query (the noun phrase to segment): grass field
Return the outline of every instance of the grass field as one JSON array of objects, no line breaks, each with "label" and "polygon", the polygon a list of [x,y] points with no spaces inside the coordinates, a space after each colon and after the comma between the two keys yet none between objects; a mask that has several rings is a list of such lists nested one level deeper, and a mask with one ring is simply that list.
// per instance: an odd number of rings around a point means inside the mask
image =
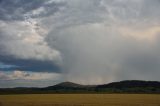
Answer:
[{"label": "grass field", "polygon": [[146,94],[30,94],[26,95],[0,95],[0,106],[160,106],[160,95]]}]

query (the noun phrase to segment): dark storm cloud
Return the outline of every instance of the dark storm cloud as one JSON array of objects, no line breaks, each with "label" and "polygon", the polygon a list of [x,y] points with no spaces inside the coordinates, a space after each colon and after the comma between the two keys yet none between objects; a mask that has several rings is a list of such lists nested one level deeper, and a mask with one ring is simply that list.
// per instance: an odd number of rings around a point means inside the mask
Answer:
[{"label": "dark storm cloud", "polygon": [[[8,71],[19,70],[32,71],[39,72],[43,71],[42,72],[44,71],[45,72],[52,72],[61,73],[61,67],[60,67],[52,62],[53,61],[41,61],[29,59],[18,59],[13,56],[4,56],[0,55],[0,62],[3,63],[1,68],[0,66],[0,70]],[[9,67],[5,67],[5,65],[7,66],[11,66]]]},{"label": "dark storm cloud", "polygon": [[8,64],[13,66],[15,67],[7,67],[9,68],[4,67],[0,67],[0,70],[8,71],[19,70],[29,71],[38,72],[52,72],[61,73],[61,68],[55,64],[51,61],[42,61],[32,60],[18,59],[11,56],[4,56],[0,55],[0,62],[5,64],[6,65]]},{"label": "dark storm cloud", "polygon": [[64,3],[56,3],[54,2],[50,3],[46,3],[50,0],[1,0],[0,3],[0,20],[8,21],[15,20],[23,20],[25,19],[24,15],[28,13],[33,11],[34,10],[41,8],[43,8],[44,9],[41,14],[35,14],[34,16],[34,14],[29,17],[35,18],[38,17],[45,17],[50,15],[54,15],[52,14],[58,11],[60,6],[64,5]]}]

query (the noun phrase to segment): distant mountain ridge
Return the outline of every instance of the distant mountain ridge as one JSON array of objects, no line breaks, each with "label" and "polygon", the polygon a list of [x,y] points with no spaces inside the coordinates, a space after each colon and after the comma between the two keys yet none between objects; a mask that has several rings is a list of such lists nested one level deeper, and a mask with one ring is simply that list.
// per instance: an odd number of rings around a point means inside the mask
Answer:
[{"label": "distant mountain ridge", "polygon": [[133,80],[125,80],[127,81],[114,82],[107,84],[97,86],[100,88],[104,88],[102,87],[107,88],[105,87],[110,88],[125,88],[140,87],[159,87],[160,89],[160,82],[156,81],[147,81]]},{"label": "distant mountain ridge", "polygon": [[160,82],[158,81],[149,81],[131,80],[125,80],[127,81],[114,82],[106,84],[98,85],[83,85],[71,82],[63,82],[55,85],[42,88],[27,88],[23,87],[11,88],[0,88],[0,94],[20,94],[43,93],[149,93],[160,94]]}]

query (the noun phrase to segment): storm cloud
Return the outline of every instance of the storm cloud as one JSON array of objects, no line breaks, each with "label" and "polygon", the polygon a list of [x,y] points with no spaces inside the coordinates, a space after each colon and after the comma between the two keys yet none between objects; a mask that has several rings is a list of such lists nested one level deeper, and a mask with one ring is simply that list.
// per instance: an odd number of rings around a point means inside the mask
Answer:
[{"label": "storm cloud", "polygon": [[[67,81],[65,80],[86,84],[96,84],[105,83],[113,81],[126,80],[160,80],[158,75],[160,74],[160,49],[159,45],[160,39],[159,37],[160,33],[160,23],[159,19],[160,17],[160,0],[84,0],[36,0],[34,1],[30,0],[24,1],[26,0],[1,0],[0,5],[0,13],[2,14],[0,17],[0,62],[4,64],[0,68],[2,71],[13,71],[17,69],[22,71],[43,72],[50,72],[62,74],[61,80]],[[17,66],[15,67],[4,67],[6,66]]]}]

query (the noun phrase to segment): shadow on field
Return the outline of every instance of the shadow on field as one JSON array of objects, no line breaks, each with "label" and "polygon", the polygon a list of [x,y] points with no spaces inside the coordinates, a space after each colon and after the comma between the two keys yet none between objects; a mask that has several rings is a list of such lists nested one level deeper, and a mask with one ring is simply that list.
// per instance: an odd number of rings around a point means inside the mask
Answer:
[{"label": "shadow on field", "polygon": [[0,106],[4,106],[3,105],[0,101]]}]

